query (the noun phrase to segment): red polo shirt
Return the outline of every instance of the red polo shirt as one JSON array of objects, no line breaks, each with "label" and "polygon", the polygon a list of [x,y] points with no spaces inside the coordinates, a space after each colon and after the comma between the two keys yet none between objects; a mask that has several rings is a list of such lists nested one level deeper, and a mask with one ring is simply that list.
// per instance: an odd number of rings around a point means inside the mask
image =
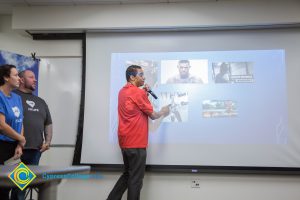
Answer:
[{"label": "red polo shirt", "polygon": [[148,115],[152,114],[153,108],[151,104],[145,91],[129,83],[128,83],[120,90],[118,98],[118,113],[119,121],[118,132],[119,144],[121,148],[146,148],[148,144]]}]

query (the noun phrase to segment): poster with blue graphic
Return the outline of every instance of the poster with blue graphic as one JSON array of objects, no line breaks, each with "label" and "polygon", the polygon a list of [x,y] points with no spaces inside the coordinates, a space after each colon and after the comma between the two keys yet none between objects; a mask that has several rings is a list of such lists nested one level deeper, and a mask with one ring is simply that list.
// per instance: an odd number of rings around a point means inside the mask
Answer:
[{"label": "poster with blue graphic", "polygon": [[[28,69],[34,72],[36,79],[37,80],[38,80],[39,60],[35,60],[31,57],[25,56],[19,54],[11,53],[13,52],[4,51],[0,50],[0,65],[7,64],[14,65],[16,66],[18,71],[20,72],[24,70]],[[36,85],[36,89],[34,92],[35,95],[39,94],[38,93],[38,82]]]}]

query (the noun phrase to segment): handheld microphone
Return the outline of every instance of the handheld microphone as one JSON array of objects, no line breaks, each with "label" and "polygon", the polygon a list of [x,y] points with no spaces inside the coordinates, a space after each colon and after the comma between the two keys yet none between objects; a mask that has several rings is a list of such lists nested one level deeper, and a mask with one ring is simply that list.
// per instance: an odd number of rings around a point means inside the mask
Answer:
[{"label": "handheld microphone", "polygon": [[148,84],[145,84],[144,86],[144,90],[145,90],[150,94],[151,94],[152,97],[156,99],[158,99],[158,98],[155,94],[150,88]]},{"label": "handheld microphone", "polygon": [[149,90],[146,91],[150,94],[152,94],[150,95],[156,99],[158,99],[158,98],[155,94],[154,92],[153,94],[153,91],[149,89]]}]

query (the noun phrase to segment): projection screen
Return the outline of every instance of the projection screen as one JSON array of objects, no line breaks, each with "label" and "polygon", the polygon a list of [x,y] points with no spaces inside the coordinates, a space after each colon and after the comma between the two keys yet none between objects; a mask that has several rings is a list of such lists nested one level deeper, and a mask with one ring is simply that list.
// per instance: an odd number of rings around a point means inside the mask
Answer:
[{"label": "projection screen", "polygon": [[[300,112],[299,75],[300,29],[277,29],[271,30],[200,31],[182,32],[101,33],[88,33],[86,40],[86,77],[84,122],[81,164],[119,165],[123,163],[117,138],[118,117],[117,112],[117,98],[119,90],[126,84],[125,73],[126,68],[132,64],[141,65],[144,69],[146,81],[159,98],[156,100],[150,96],[154,109],[158,111],[163,105],[170,105],[171,111],[169,116],[158,122],[150,120],[149,141],[147,164],[162,166],[214,166],[271,167],[296,168],[300,167]],[[189,81],[180,81],[179,62],[189,62],[189,74],[193,79]]]}]

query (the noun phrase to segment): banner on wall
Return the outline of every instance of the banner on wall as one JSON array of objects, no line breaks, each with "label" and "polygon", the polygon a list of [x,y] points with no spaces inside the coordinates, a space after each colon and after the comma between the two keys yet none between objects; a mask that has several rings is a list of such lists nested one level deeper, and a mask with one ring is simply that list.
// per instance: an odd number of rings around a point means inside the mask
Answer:
[{"label": "banner on wall", "polygon": [[[13,53],[12,52],[4,51],[0,50],[0,65],[7,64],[15,65],[17,68],[18,72],[28,69],[34,72],[36,79],[37,80],[38,80],[39,62],[39,60],[35,60],[31,57]],[[39,94],[38,93],[38,82],[36,85],[36,89],[34,92],[35,95]]]}]

